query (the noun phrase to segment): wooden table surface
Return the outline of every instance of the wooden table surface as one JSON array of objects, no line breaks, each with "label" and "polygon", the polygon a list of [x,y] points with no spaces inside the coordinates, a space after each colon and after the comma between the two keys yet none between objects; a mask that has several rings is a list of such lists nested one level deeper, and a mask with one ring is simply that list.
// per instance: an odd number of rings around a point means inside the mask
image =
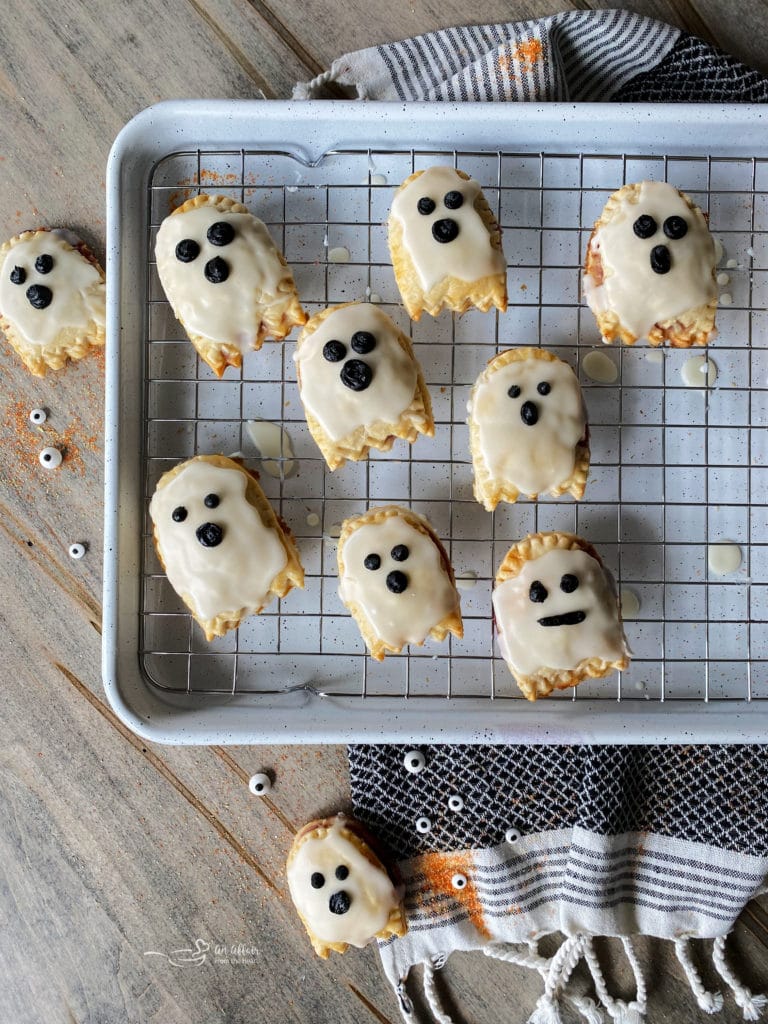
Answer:
[{"label": "wooden table surface", "polygon": [[[135,1024],[238,1024],[242,1022],[395,1022],[399,1015],[372,948],[324,963],[315,960],[287,896],[283,862],[292,835],[307,819],[344,807],[348,798],[344,750],[340,747],[171,748],[148,745],[127,731],[105,702],[100,677],[103,357],[90,358],[43,381],[30,377],[2,342],[0,570],[3,674],[0,745],[0,1024]],[[288,97],[294,82],[315,76],[342,52],[468,20],[468,7],[453,0],[396,2],[261,0],[58,0],[4,1],[0,41],[0,224],[5,237],[36,225],[70,225],[104,257],[104,167],[110,144],[122,125],[141,109],[161,99],[181,97]],[[699,34],[768,72],[768,11],[763,3],[720,4],[713,0],[651,0],[627,5]],[[445,972],[457,1005],[468,1022],[524,1021],[539,992],[539,981],[479,956],[454,956]],[[652,1022],[701,1019],[670,949],[649,941],[643,945],[653,967]],[[734,958],[753,987],[768,984],[768,904],[758,902],[745,911],[733,942]],[[506,20],[611,4],[490,1],[476,8],[472,20]],[[212,950],[201,966],[174,967],[159,954],[194,945],[201,938]],[[44,440],[67,447],[66,461],[56,473],[42,470],[36,456]],[[277,782],[269,799],[255,799],[246,788],[251,773],[272,769]],[[239,959],[213,958],[213,947],[242,945],[250,952]],[[30,428],[26,413],[38,405],[51,410],[43,429]],[[81,562],[69,559],[67,547],[84,540],[90,549]],[[731,999],[723,1019],[742,1019]],[[618,981],[628,987],[626,968],[617,967]]]}]

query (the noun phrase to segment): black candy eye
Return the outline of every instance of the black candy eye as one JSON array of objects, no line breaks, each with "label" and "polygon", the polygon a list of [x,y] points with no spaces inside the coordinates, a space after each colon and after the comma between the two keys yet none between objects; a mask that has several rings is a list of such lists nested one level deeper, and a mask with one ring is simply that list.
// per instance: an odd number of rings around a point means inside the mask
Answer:
[{"label": "black candy eye", "polygon": [[381,559],[379,555],[375,553],[370,553],[364,560],[364,567],[369,570],[374,571],[379,569],[381,564]]},{"label": "black candy eye", "polygon": [[194,239],[183,239],[176,245],[175,253],[177,260],[183,263],[188,263],[194,261],[200,253],[200,245]]},{"label": "black candy eye", "polygon": [[53,268],[54,262],[52,257],[48,254],[41,254],[35,261],[35,268],[39,273],[44,275],[49,273]]},{"label": "black candy eye", "polygon": [[548,592],[544,585],[539,581],[533,581],[529,589],[529,598],[534,603],[543,603],[546,599],[548,595]]},{"label": "black candy eye", "polygon": [[323,346],[323,356],[326,361],[333,362],[338,362],[344,359],[346,352],[346,347],[339,340],[330,340]]},{"label": "black candy eye", "polygon": [[217,508],[220,502],[220,499],[218,495],[214,493],[210,493],[204,497],[204,504],[207,508],[212,509]]},{"label": "black candy eye", "polygon": [[671,255],[669,249],[666,245],[657,245],[651,250],[650,257],[650,265],[654,273],[661,275],[668,273],[671,268]]},{"label": "black candy eye", "polygon": [[376,342],[375,336],[369,332],[365,331],[359,331],[354,333],[351,339],[351,347],[353,351],[359,354],[368,354],[375,348]]},{"label": "black candy eye", "polygon": [[443,202],[447,209],[454,210],[458,209],[463,205],[464,199],[463,194],[457,190],[450,190],[444,197]]},{"label": "black candy eye", "polygon": [[357,392],[365,390],[370,386],[373,376],[373,372],[370,366],[360,360],[352,359],[346,362],[343,366],[340,375],[343,384],[349,389]]},{"label": "black candy eye", "polygon": [[183,522],[187,517],[187,509],[183,506],[178,506],[173,510],[172,514],[172,518],[174,522],[179,523]]},{"label": "black candy eye", "polygon": [[53,293],[49,287],[42,285],[32,285],[26,291],[26,297],[33,308],[40,310],[49,306],[53,298]]},{"label": "black candy eye", "polygon": [[395,594],[400,594],[404,592],[408,585],[408,577],[402,571],[396,570],[388,573],[386,580],[386,585],[389,591]]},{"label": "black candy eye", "polygon": [[642,215],[636,219],[633,225],[633,230],[636,236],[642,239],[646,239],[652,237],[657,230],[658,225],[655,219],[649,215]]},{"label": "black candy eye", "polygon": [[325,878],[323,874],[319,872],[313,872],[311,876],[310,881],[311,886],[315,889],[319,889],[323,887],[325,883]]},{"label": "black candy eye", "polygon": [[345,865],[339,865],[335,870],[335,876],[338,880],[343,881],[349,876],[349,868]]},{"label": "black candy eye", "polygon": [[204,274],[207,280],[212,283],[222,283],[227,280],[229,273],[229,267],[225,260],[219,257],[214,257],[206,263],[204,270]]},{"label": "black candy eye", "polygon": [[455,220],[448,218],[435,221],[432,225],[432,234],[435,240],[440,243],[448,243],[456,239],[459,233],[459,227]]},{"label": "black candy eye", "polygon": [[509,389],[507,393],[509,397],[515,399],[519,397],[521,393],[521,389],[519,386],[512,384]]},{"label": "black candy eye", "polygon": [[663,224],[663,232],[669,238],[674,240],[682,238],[687,234],[688,226],[684,218],[677,216],[671,216],[666,218]]},{"label": "black candy eye", "polygon": [[579,587],[579,579],[574,574],[564,574],[561,579],[560,586],[561,590],[566,593],[572,593]]},{"label": "black candy eye", "polygon": [[22,285],[26,279],[26,272],[24,268],[19,266],[15,266],[10,273],[10,282],[16,285]]},{"label": "black candy eye", "polygon": [[432,199],[428,197],[423,197],[418,200],[417,206],[418,212],[423,215],[428,215],[434,212],[436,205]]},{"label": "black candy eye", "polygon": [[551,391],[551,383],[544,381],[537,384],[537,390],[540,395],[544,396],[548,395]]},{"label": "black candy eye", "polygon": [[393,547],[390,553],[393,560],[400,562],[405,561],[409,556],[409,550],[407,546],[400,544]]},{"label": "black candy eye", "polygon": [[219,246],[224,246],[230,244],[236,235],[232,224],[226,221],[219,221],[211,225],[207,232],[207,239],[212,245]]}]

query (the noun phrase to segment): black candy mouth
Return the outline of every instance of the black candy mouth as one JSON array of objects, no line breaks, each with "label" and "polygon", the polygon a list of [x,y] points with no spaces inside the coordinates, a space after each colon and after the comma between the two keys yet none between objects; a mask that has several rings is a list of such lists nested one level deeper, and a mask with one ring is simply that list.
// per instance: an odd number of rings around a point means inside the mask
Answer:
[{"label": "black candy mouth", "polygon": [[549,616],[538,619],[539,625],[547,627],[574,625],[582,623],[586,618],[586,612],[581,610]]}]

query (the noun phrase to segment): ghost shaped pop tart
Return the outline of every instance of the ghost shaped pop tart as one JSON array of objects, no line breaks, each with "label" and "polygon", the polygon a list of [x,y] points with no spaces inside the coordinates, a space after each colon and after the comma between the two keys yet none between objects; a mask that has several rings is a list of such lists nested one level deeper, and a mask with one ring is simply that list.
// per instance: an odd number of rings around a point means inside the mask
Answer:
[{"label": "ghost shaped pop tart", "polygon": [[422,645],[428,637],[442,642],[449,633],[459,638],[463,635],[460,601],[449,559],[438,538],[425,519],[409,510],[396,506],[386,506],[372,509],[360,516],[347,519],[342,525],[338,546],[339,596],[356,621],[372,657],[380,661],[389,653],[399,654],[406,644]]},{"label": "ghost shaped pop tart", "polygon": [[546,350],[534,347],[505,350],[491,360],[473,387],[468,406],[475,498],[489,511],[493,511],[500,501],[515,502],[522,493],[534,500],[542,492],[557,496],[569,491],[577,500],[583,497],[590,463],[590,452],[585,408],[578,379],[570,366]]},{"label": "ghost shaped pop tart", "polygon": [[307,318],[300,304],[290,268],[277,249],[264,224],[243,205],[227,197],[199,195],[174,210],[161,224],[157,234],[155,249],[158,275],[168,300],[201,357],[219,377],[228,366],[240,367],[246,351],[260,349],[266,337],[282,341],[296,325],[304,324]]},{"label": "ghost shaped pop tart", "polygon": [[150,504],[156,551],[169,581],[210,640],[238,627],[244,617],[258,613],[274,596],[283,597],[294,587],[304,587],[303,571],[293,539],[277,518],[254,475],[234,460],[220,455],[201,455],[180,464],[161,476]]},{"label": "ghost shaped pop tart", "polygon": [[500,651],[523,693],[530,701],[548,695],[552,690],[574,686],[588,678],[597,678],[628,667],[630,654],[624,634],[617,591],[613,578],[589,543],[569,533],[534,533],[510,548],[497,573],[493,599],[494,614]]},{"label": "ghost shaped pop tart", "polygon": [[331,951],[343,953],[351,946],[363,947],[376,938],[383,939],[406,934],[406,925],[402,902],[403,888],[395,885],[371,845],[372,840],[358,823],[340,814],[335,817],[311,822],[298,832],[290,849],[286,869],[290,895],[318,956],[326,959]]},{"label": "ghost shaped pop tart", "polygon": [[79,360],[93,347],[102,346],[105,340],[105,277],[102,269],[86,245],[65,229],[40,229],[22,233],[0,246],[0,327],[30,372],[37,376],[44,376],[47,369],[60,370],[68,359]]},{"label": "ghost shaped pop tart", "polygon": [[461,313],[473,307],[485,312],[494,306],[503,312],[507,305],[506,262],[502,250],[500,228],[477,182],[464,172],[445,166],[438,166],[411,174],[396,192],[388,222],[389,244],[396,280],[410,318],[418,320],[424,311],[436,317],[444,308]]},{"label": "ghost shaped pop tart", "polygon": [[295,354],[299,388],[310,430],[332,471],[348,460],[365,459],[371,447],[388,452],[398,437],[413,443],[419,434],[434,435],[434,427],[430,398],[409,339],[381,309],[370,303],[351,303],[325,309],[311,318],[299,337]]},{"label": "ghost shaped pop tart", "polygon": [[640,338],[647,338],[652,345],[660,345],[666,340],[674,347],[705,345],[714,334],[717,302],[715,245],[704,214],[688,196],[665,182],[645,181],[624,186],[610,197],[591,234],[587,249],[583,284],[584,296],[596,318],[604,342],[610,343],[618,339],[631,346]]}]

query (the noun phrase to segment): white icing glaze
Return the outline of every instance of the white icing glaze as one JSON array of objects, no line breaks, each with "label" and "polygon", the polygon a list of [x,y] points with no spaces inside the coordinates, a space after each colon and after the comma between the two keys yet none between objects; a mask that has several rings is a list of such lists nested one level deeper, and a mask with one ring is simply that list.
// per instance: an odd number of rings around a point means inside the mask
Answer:
[{"label": "white icing glaze", "polygon": [[[398,893],[386,872],[369,861],[355,844],[342,833],[345,819],[338,817],[324,838],[309,837],[301,843],[287,866],[287,879],[292,900],[316,938],[327,944],[343,943],[363,948],[386,925],[391,913],[399,904]],[[350,900],[347,913],[332,913],[329,908],[329,899],[342,891]],[[316,872],[323,876],[324,884],[318,888],[312,887],[311,878]],[[348,868],[348,876],[340,880],[334,875],[339,865]]]},{"label": "white icing glaze", "polygon": [[[437,166],[426,170],[422,175],[396,194],[390,214],[402,224],[404,245],[412,260],[424,292],[428,292],[447,276],[470,282],[492,275],[505,274],[506,266],[503,254],[492,246],[489,231],[473,204],[481,189],[478,181],[462,179],[453,168]],[[432,234],[432,223],[442,219],[449,219],[458,223],[459,233],[455,240],[445,243],[437,242]],[[459,209],[447,209],[443,202],[444,196],[451,191],[460,191],[465,199]],[[426,216],[418,212],[417,203],[423,197],[429,197],[435,204],[435,210]]]},{"label": "white icing glaze", "polygon": [[294,455],[289,434],[280,424],[262,420],[251,420],[246,422],[246,428],[250,437],[258,451],[264,471],[276,479],[289,477],[295,468]]},{"label": "white icing glaze", "polygon": [[[326,433],[334,442],[344,438],[361,426],[368,427],[376,423],[395,424],[413,400],[417,384],[417,372],[415,364],[397,340],[397,327],[382,310],[370,303],[359,303],[337,310],[328,316],[314,333],[303,340],[293,355],[300,367],[300,394],[306,410],[318,420]],[[354,391],[343,384],[340,375],[343,365],[350,359],[360,360],[370,366],[373,372],[371,384],[364,391]],[[368,331],[376,337],[376,346],[369,354],[360,354],[353,351],[349,342],[356,331]],[[331,339],[339,340],[346,347],[346,355],[340,362],[329,362],[323,356],[323,346]]]},{"label": "white icing glaze", "polygon": [[[616,590],[611,576],[593,557],[581,550],[553,550],[526,563],[519,575],[496,586],[492,597],[501,654],[512,670],[522,675],[535,675],[540,669],[573,670],[583,659],[600,658],[608,662],[619,660],[627,650],[619,617]],[[586,612],[586,617],[582,623],[560,626],[541,626],[539,619],[578,611]],[[544,602],[531,602],[529,592],[533,581],[541,582],[549,594]],[[580,583],[572,593],[564,593],[559,584],[565,574],[575,575]]]},{"label": "white icing glaze", "polygon": [[[575,446],[585,435],[586,417],[579,383],[571,367],[561,361],[553,362],[535,358],[510,362],[495,370],[493,361],[478,378],[470,397],[469,412],[479,431],[482,458],[492,478],[513,484],[522,494],[535,495],[560,485],[572,475],[575,464]],[[523,422],[521,410],[525,402],[532,402],[538,414],[538,420],[532,427]],[[552,386],[549,394],[541,396],[536,387],[544,381]],[[508,391],[513,385],[521,388],[518,398],[509,397]]]},{"label": "white icing glaze", "polygon": [[[154,494],[150,504],[150,513],[156,528],[158,546],[169,581],[177,593],[189,602],[199,619],[210,620],[223,613],[260,608],[267,602],[272,581],[286,567],[287,555],[277,532],[264,526],[258,512],[245,498],[247,479],[243,472],[192,459],[179,474]],[[196,529],[204,523],[213,523],[223,527],[223,539],[216,547],[205,547],[196,538]],[[187,510],[185,521],[178,523],[172,520],[172,511],[180,506]],[[219,505],[211,510],[204,505],[204,498],[210,494],[219,495]]]},{"label": "white icing glaze", "polygon": [[622,587],[620,594],[620,600],[622,619],[635,619],[639,613],[641,605],[638,595],[631,588]]},{"label": "white icing glaze", "polygon": [[680,369],[681,376],[686,386],[696,388],[713,387],[717,378],[717,367],[714,361],[698,354],[687,359]]},{"label": "white icing glaze", "polygon": [[[77,250],[71,247],[58,231],[41,231],[29,239],[13,245],[6,255],[0,270],[0,311],[13,324],[14,330],[30,344],[43,346],[56,342],[58,334],[67,328],[85,330],[92,321],[103,327],[105,323],[105,286],[96,267]],[[34,285],[43,285],[52,291],[52,302],[44,309],[34,309],[26,297],[27,288]],[[48,254],[53,258],[53,268],[48,274],[41,274],[34,268],[37,257]],[[14,285],[9,277],[16,266],[23,268],[27,276],[22,284]]]},{"label": "white icing glaze", "polygon": [[[249,213],[222,212],[211,204],[168,216],[161,224],[156,239],[157,270],[164,290],[177,316],[191,333],[234,346],[243,353],[253,347],[256,341],[263,308],[283,299],[278,294],[278,287],[283,281],[293,288],[290,270],[281,263],[277,250],[263,222]],[[216,222],[230,223],[235,230],[235,237],[228,245],[216,246],[207,241],[207,230]],[[204,276],[204,266],[216,256],[226,261],[230,273],[225,281],[214,285]],[[199,255],[189,263],[180,262],[175,256],[176,244],[185,239],[193,239],[200,247]]]},{"label": "white icing glaze", "polygon": [[716,575],[726,575],[734,573],[739,569],[742,563],[742,552],[738,545],[728,540],[708,545],[708,565],[711,572]]},{"label": "white icing glaze", "polygon": [[[429,536],[421,533],[399,515],[391,515],[381,523],[365,525],[354,531],[345,541],[342,553],[344,573],[340,580],[339,594],[345,605],[353,603],[362,609],[377,636],[383,641],[394,646],[423,642],[431,630],[457,607],[457,594],[442,563],[439,549]],[[401,594],[390,593],[386,585],[387,575],[397,569],[408,577],[408,588]],[[393,560],[390,551],[397,545],[407,545],[409,557],[403,561]],[[380,555],[381,565],[376,571],[364,567],[364,558],[373,553]]]},{"label": "white icing glaze", "polygon": [[[718,296],[713,272],[716,258],[714,242],[702,212],[697,208],[692,211],[675,188],[667,183],[645,181],[641,183],[637,202],[623,201],[607,222],[597,228],[591,242],[592,249],[599,252],[605,280],[598,286],[589,274],[584,276],[584,294],[593,312],[614,311],[628,330],[638,337],[645,337],[653,326],[708,303]],[[671,255],[671,270],[665,274],[654,273],[650,264],[650,252],[657,245],[666,245]],[[663,233],[662,224],[672,215],[684,218],[689,230],[682,239],[670,239]],[[640,215],[651,215],[658,227],[651,237],[642,240],[635,235],[633,225]]]},{"label": "white icing glaze", "polygon": [[581,362],[582,369],[587,376],[598,383],[609,384],[615,382],[618,377],[618,368],[613,360],[603,352],[594,349],[584,357]]}]

